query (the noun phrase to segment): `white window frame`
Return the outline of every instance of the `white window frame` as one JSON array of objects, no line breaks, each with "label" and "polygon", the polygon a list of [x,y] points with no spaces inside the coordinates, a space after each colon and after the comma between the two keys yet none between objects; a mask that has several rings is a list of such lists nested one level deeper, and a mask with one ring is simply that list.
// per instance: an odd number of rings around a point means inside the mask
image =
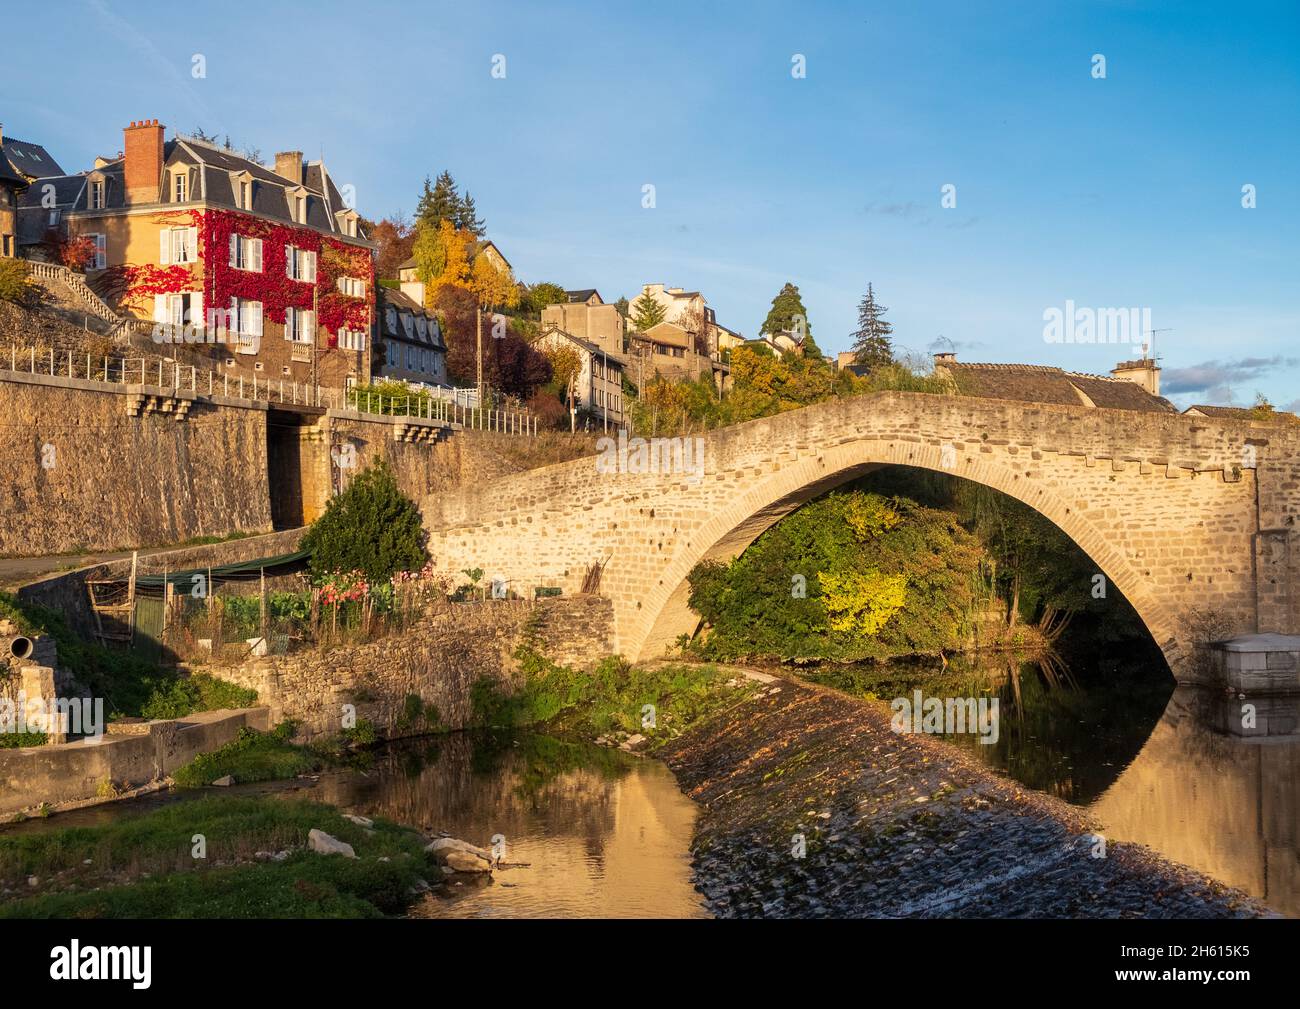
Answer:
[{"label": "white window frame", "polygon": [[307,309],[298,309],[290,307],[286,309],[286,315],[284,329],[284,339],[298,344],[315,344],[315,312]]},{"label": "white window frame", "polygon": [[188,171],[178,171],[173,174],[173,202],[182,203],[188,202]]},{"label": "white window frame", "polygon": [[232,233],[230,238],[229,265],[234,268],[248,272],[263,272],[263,240],[259,238],[251,238]]},{"label": "white window frame", "polygon": [[91,182],[90,187],[90,209],[98,210],[104,208],[106,187],[104,180],[96,180]]},{"label": "white window frame", "polygon": [[89,268],[97,270],[102,270],[106,268],[106,235],[102,233],[90,233],[85,236],[90,238],[94,241],[95,249],[94,255]]}]

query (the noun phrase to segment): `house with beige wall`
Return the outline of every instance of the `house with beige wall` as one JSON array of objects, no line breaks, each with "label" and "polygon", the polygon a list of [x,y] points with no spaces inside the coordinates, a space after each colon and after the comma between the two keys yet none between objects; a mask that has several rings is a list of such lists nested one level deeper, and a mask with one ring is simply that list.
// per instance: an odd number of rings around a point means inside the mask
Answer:
[{"label": "house with beige wall", "polygon": [[615,305],[604,303],[596,290],[582,292],[569,292],[572,298],[572,294],[587,295],[580,300],[549,305],[541,311],[541,320],[544,326],[551,325],[565,332],[597,345],[607,353],[623,354],[625,342],[625,321]]},{"label": "house with beige wall", "polygon": [[531,343],[533,347],[543,352],[553,348],[569,347],[576,352],[580,362],[579,373],[574,381],[574,401],[577,408],[591,413],[600,421],[612,424],[623,424],[626,415],[623,394],[624,359],[622,355],[611,353],[600,345],[567,332],[551,324],[544,323],[543,333]]},{"label": "house with beige wall", "polygon": [[278,153],[273,169],[202,140],[179,135],[168,140],[161,122],[148,120],[131,123],[123,132],[123,154],[115,159],[100,159],[84,174],[59,223],[70,237],[87,236],[95,243],[96,255],[86,274],[91,285],[120,310],[135,317],[158,343],[182,340],[212,360],[214,372],[337,387],[369,381],[375,289],[373,244],[364,235],[357,211],[346,204],[323,162],[305,160],[299,150]]}]

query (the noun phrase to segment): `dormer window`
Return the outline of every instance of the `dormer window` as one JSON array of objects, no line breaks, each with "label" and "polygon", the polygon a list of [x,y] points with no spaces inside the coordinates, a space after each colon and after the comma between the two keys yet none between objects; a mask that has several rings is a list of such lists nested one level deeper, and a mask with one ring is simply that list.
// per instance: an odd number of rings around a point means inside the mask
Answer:
[{"label": "dormer window", "polygon": [[105,205],[105,184],[103,180],[91,181],[90,188],[89,209],[103,209]]},{"label": "dormer window", "polygon": [[387,307],[385,314],[386,328],[391,332],[395,333],[397,330],[397,314],[395,308]]},{"label": "dormer window", "polygon": [[180,203],[187,202],[188,196],[188,172],[178,172],[173,175],[173,202]]}]

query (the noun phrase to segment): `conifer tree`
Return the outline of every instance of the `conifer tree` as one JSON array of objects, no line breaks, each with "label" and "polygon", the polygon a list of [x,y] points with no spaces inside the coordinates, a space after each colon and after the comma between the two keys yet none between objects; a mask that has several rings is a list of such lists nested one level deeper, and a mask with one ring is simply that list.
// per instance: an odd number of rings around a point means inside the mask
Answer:
[{"label": "conifer tree", "polygon": [[857,365],[875,368],[890,364],[894,360],[891,338],[892,324],[883,318],[888,309],[875,300],[873,287],[869,282],[868,291],[859,304],[859,328],[853,333],[854,341],[852,347]]}]

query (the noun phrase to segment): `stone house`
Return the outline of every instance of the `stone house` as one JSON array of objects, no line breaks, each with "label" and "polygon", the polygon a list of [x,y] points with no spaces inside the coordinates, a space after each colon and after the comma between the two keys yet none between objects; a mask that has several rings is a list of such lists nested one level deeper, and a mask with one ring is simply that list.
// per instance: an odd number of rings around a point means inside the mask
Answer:
[{"label": "stone house", "polygon": [[549,325],[598,346],[606,353],[620,355],[624,353],[626,322],[615,305],[604,303],[596,289],[566,292],[568,299],[567,303],[552,304],[542,310],[541,319],[543,326]]},{"label": "stone house", "polygon": [[744,342],[741,335],[717,323],[715,311],[709,307],[703,295],[697,291],[687,292],[680,288],[667,288],[662,284],[646,284],[629,302],[630,310],[638,299],[648,296],[664,309],[664,322],[677,324],[696,337],[697,352],[719,359],[724,352]]},{"label": "stone house", "polygon": [[623,423],[626,415],[623,393],[623,380],[625,361],[623,355],[610,352],[604,346],[565,331],[552,324],[544,324],[543,333],[531,344],[541,352],[551,348],[569,347],[575,350],[580,362],[579,373],[574,381],[574,401],[577,408],[591,413],[600,421],[618,425]]},{"label": "stone house", "polygon": [[698,351],[699,344],[694,334],[677,323],[664,321],[648,329],[643,333],[632,333],[629,337],[627,368],[629,376],[639,388],[657,375],[670,381],[694,380],[704,375],[711,375],[716,387],[724,391],[729,384],[730,366],[721,355],[706,355]]},{"label": "stone house", "polygon": [[279,152],[273,169],[205,141],[178,135],[167,141],[163,124],[149,120],[131,123],[123,132],[123,153],[115,159],[97,158],[95,167],[76,177],[80,185],[62,187],[61,225],[69,236],[90,236],[98,252],[86,275],[92,286],[159,343],[182,340],[208,358],[215,372],[337,387],[369,382],[375,282],[373,244],[365,237],[357,211],[348,205],[322,161],[305,161],[300,151]]},{"label": "stone house", "polygon": [[[34,182],[45,177],[63,176],[63,170],[41,145],[5,136],[0,124],[0,258],[13,258],[18,256],[22,245],[21,208]],[[39,197],[44,190],[38,187],[35,195]]]},{"label": "stone house", "polygon": [[438,385],[447,385],[446,346],[436,315],[403,291],[380,287],[378,291],[376,347],[378,361],[377,378],[399,380]]}]

